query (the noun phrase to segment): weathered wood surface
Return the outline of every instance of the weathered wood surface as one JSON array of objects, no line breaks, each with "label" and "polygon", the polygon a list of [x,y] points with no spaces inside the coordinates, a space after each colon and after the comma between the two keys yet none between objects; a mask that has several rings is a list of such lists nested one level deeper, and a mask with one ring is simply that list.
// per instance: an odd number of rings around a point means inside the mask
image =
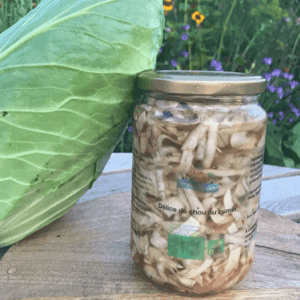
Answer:
[{"label": "weathered wood surface", "polygon": [[[39,299],[43,297],[52,297],[51,299],[149,299],[196,299],[194,298],[178,296],[153,285],[134,264],[129,245],[130,241],[131,192],[123,192],[77,204],[62,217],[11,247],[0,262],[0,299]],[[263,209],[260,210],[254,265],[243,281],[229,290],[214,296],[200,298],[208,299],[300,299],[300,224]]]},{"label": "weathered wood surface", "polygon": [[109,294],[101,295],[66,297],[59,297],[27,298],[23,300],[99,300],[164,300],[194,300],[198,299],[217,300],[252,300],[263,299],[282,300],[286,299],[290,300],[299,299],[300,294],[299,289],[295,288],[296,289],[287,289],[265,290],[246,290],[239,291],[238,296],[235,291],[230,290],[216,296],[206,297],[186,297],[178,296],[174,294],[170,293],[158,293],[136,294],[125,294],[113,295]]}]

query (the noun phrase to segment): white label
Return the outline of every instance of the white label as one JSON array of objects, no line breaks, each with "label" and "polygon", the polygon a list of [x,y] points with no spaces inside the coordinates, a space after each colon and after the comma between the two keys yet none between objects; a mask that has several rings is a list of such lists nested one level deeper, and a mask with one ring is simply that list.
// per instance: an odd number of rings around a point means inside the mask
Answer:
[{"label": "white label", "polygon": [[[250,174],[248,178],[249,187],[250,187],[248,199],[249,205],[251,210],[253,200],[254,201],[259,202],[261,187],[261,183],[263,167],[264,147],[260,147],[258,152],[260,153],[256,156],[251,158],[250,170]],[[258,202],[256,209],[251,213],[247,217],[248,227],[245,233],[245,246],[248,247],[250,242],[255,239],[257,231],[258,219],[259,204]]]},{"label": "white label", "polygon": [[250,172],[249,181],[250,190],[249,193],[249,199],[253,198],[260,193],[261,184],[261,180],[263,168],[264,146],[259,149],[259,153],[260,154],[255,157],[251,158]]}]

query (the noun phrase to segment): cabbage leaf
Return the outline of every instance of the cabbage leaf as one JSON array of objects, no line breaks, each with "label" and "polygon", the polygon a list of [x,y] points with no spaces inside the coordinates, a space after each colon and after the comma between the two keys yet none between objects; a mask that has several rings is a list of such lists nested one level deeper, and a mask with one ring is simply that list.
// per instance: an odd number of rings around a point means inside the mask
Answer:
[{"label": "cabbage leaf", "polygon": [[67,212],[92,185],[101,174],[115,147],[121,139],[132,116],[135,104],[136,82],[137,75],[146,70],[155,69],[157,54],[162,43],[164,20],[163,0],[43,0],[37,7],[0,35],[0,88],[1,92],[0,105],[0,248],[15,243],[52,222]]}]

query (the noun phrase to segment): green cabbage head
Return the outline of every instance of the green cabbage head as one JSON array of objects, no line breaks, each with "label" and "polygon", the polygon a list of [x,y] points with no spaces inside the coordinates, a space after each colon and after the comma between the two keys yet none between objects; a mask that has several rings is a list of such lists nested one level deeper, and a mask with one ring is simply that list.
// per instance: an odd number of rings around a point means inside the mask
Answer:
[{"label": "green cabbage head", "polygon": [[135,100],[137,74],[156,67],[156,58],[162,42],[165,20],[162,0],[43,0],[37,7],[0,35],[0,231],[0,247],[5,247],[17,242],[52,222],[67,212],[92,185],[101,174],[115,147],[121,139],[132,117]]}]

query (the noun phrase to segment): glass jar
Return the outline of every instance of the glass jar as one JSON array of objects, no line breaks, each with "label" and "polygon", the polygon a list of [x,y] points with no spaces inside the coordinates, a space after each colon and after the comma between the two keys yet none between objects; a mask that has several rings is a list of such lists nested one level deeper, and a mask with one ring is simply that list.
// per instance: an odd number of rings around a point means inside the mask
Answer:
[{"label": "glass jar", "polygon": [[134,108],[134,126],[132,188],[131,251],[135,262],[153,282],[170,291],[184,295],[193,296],[215,294],[227,289],[238,283],[247,275],[253,264],[257,226],[267,120],[267,114],[258,104],[258,100],[266,85],[265,79],[257,75],[229,72],[191,71],[149,71],[139,74],[138,85],[140,92],[140,104]]}]

